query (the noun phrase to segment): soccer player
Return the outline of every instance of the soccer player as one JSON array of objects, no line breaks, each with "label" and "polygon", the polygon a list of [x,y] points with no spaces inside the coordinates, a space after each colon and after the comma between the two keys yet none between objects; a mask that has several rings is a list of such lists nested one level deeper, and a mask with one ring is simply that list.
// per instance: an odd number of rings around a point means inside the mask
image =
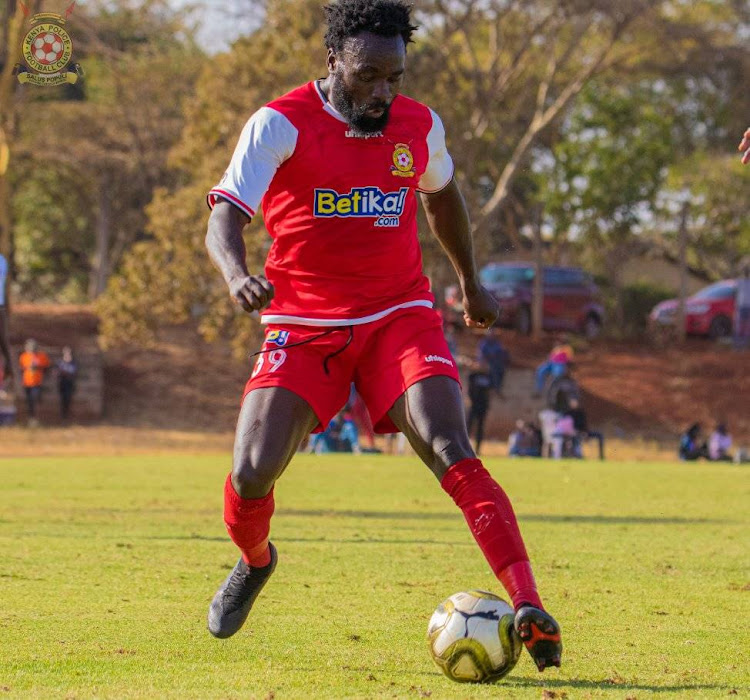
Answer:
[{"label": "soccer player", "polygon": [[[516,608],[515,625],[539,669],[561,663],[560,627],[543,607],[511,503],[472,451],[466,429],[457,369],[449,351],[422,266],[416,226],[418,194],[431,229],[444,248],[457,273],[463,293],[466,325],[489,329],[499,313],[493,297],[479,284],[466,206],[455,181],[441,121],[430,108],[399,94],[404,78],[406,50],[413,31],[409,7],[398,0],[340,0],[326,7],[327,77],[307,83],[261,108],[246,123],[226,174],[207,197],[212,208],[206,240],[210,257],[223,275],[232,298],[248,312],[259,312],[268,329],[246,389],[236,431],[233,466],[224,486],[224,518],[229,535],[242,554],[236,566],[216,594],[209,609],[208,626],[213,635],[225,639],[238,631],[277,563],[277,550],[268,540],[274,505],[274,487],[306,433],[324,428],[346,401],[352,380],[367,405],[377,432],[401,431],[463,513],[471,531]],[[263,275],[248,273],[242,230],[261,206],[272,241]]]}]

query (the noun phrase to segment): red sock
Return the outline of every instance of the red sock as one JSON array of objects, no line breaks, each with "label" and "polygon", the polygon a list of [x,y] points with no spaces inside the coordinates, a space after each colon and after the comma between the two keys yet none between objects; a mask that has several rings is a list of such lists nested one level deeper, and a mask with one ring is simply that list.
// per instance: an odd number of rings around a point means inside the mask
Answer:
[{"label": "red sock", "polygon": [[271,557],[268,545],[268,537],[270,529],[270,521],[274,511],[273,487],[265,497],[258,499],[246,499],[239,496],[233,486],[230,473],[225,483],[224,496],[224,520],[229,536],[241,551],[244,560],[250,567],[263,567],[270,563]]},{"label": "red sock", "polygon": [[504,586],[516,610],[524,603],[543,609],[534,579],[530,563],[510,501],[504,491],[492,478],[479,459],[464,459],[451,466],[442,479],[441,485],[461,510],[474,537],[495,574]]}]

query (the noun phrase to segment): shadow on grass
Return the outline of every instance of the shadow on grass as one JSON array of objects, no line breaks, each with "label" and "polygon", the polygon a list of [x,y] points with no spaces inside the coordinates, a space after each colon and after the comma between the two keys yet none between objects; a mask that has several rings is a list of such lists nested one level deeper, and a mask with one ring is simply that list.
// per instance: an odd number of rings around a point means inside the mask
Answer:
[{"label": "shadow on grass", "polygon": [[506,686],[520,688],[534,687],[545,688],[569,688],[592,689],[621,691],[625,690],[646,691],[653,693],[667,693],[691,691],[714,690],[730,691],[736,689],[734,686],[725,684],[692,684],[670,685],[650,685],[610,680],[601,681],[578,679],[567,679],[543,680],[506,678],[499,684]]},{"label": "shadow on grass", "polygon": [[[610,524],[633,524],[637,525],[674,524],[727,524],[736,521],[721,519],[643,516],[581,515],[519,514],[518,519],[522,521],[539,522]],[[283,508],[275,510],[277,515],[299,517],[361,518],[366,519],[407,520],[463,520],[462,515],[457,511],[449,513],[441,512],[341,510],[327,509],[296,509]]]}]

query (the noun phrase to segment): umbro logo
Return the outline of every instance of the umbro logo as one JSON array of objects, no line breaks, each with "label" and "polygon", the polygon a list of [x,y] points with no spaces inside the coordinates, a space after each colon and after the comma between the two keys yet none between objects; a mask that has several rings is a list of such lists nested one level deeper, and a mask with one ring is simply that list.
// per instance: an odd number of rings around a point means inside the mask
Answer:
[{"label": "umbro logo", "polygon": [[433,355],[429,355],[425,357],[425,361],[429,363],[433,362],[437,362],[445,364],[453,367],[453,362],[441,356]]},{"label": "umbro logo", "polygon": [[347,130],[345,133],[345,137],[350,138],[356,138],[367,139],[372,138],[383,137],[383,132],[379,131],[374,132],[370,133],[363,133],[352,130]]}]

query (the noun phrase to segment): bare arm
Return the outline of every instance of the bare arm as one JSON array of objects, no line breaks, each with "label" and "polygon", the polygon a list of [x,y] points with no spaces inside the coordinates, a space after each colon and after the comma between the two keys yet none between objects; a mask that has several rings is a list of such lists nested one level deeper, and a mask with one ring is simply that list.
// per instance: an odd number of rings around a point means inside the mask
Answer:
[{"label": "bare arm", "polygon": [[743,154],[741,161],[744,165],[750,163],[750,127],[745,132],[743,136],[742,140],[737,149],[744,153]]},{"label": "bare arm", "polygon": [[479,281],[474,254],[468,211],[462,195],[454,178],[444,189],[436,193],[430,194],[422,193],[421,198],[430,228],[446,252],[458,276],[464,298],[464,316],[467,326],[490,327],[498,317],[497,303],[489,292],[482,287]]},{"label": "bare arm", "polygon": [[209,218],[205,242],[211,260],[221,273],[229,289],[230,297],[246,311],[250,313],[264,308],[273,298],[274,292],[273,287],[263,275],[250,275],[246,263],[246,250],[242,233],[244,227],[250,222],[250,218],[239,209],[225,200],[218,200],[215,205]]}]

